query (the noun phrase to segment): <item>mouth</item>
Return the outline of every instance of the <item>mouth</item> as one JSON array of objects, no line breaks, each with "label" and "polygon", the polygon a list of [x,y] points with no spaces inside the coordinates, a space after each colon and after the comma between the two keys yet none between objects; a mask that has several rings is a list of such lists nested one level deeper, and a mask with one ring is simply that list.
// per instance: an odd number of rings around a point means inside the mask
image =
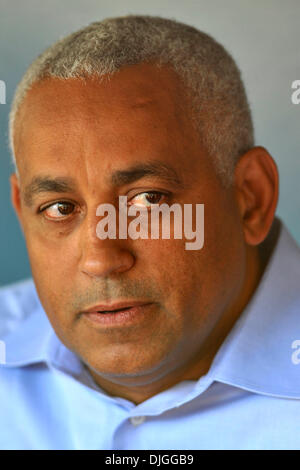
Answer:
[{"label": "mouth", "polygon": [[124,301],[108,304],[96,305],[82,312],[86,318],[94,323],[101,324],[107,326],[126,324],[142,320],[149,311],[149,307],[155,305],[151,302],[143,301]]},{"label": "mouth", "polygon": [[135,307],[140,307],[140,306],[149,304],[151,302],[143,301],[136,301],[132,300],[132,301],[128,300],[130,301],[121,301],[108,304],[101,304],[93,306],[82,312],[85,313],[91,313],[110,314],[128,310]]},{"label": "mouth", "polygon": [[105,314],[109,314],[116,313],[121,311],[125,311],[130,309],[132,307],[130,306],[131,307],[127,307],[111,310],[100,310],[96,312],[98,313]]}]

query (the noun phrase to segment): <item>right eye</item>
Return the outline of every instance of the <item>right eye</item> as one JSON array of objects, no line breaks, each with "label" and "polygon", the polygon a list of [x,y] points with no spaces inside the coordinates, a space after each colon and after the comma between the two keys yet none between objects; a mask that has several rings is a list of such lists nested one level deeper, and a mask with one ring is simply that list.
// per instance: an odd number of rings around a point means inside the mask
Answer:
[{"label": "right eye", "polygon": [[75,206],[73,203],[68,202],[64,201],[60,201],[39,209],[39,213],[44,213],[45,218],[46,218],[53,221],[61,221],[66,219],[69,215],[73,213]]}]

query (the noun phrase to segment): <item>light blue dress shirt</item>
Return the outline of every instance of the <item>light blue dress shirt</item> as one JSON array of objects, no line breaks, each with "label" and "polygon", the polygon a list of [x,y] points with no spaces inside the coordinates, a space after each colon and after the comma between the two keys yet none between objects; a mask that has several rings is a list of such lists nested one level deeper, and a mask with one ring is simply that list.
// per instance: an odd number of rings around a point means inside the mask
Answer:
[{"label": "light blue dress shirt", "polygon": [[0,289],[0,339],[5,342],[5,363],[0,365],[0,449],[102,449],[106,450],[147,449],[189,450],[196,449],[300,449],[300,353],[295,349],[300,339],[300,249],[282,224],[279,239],[259,286],[248,305],[219,349],[207,374],[196,381],[184,381],[138,405],[119,397],[110,396],[97,386],[79,358],[62,344],[55,334],[39,301],[32,278]]}]

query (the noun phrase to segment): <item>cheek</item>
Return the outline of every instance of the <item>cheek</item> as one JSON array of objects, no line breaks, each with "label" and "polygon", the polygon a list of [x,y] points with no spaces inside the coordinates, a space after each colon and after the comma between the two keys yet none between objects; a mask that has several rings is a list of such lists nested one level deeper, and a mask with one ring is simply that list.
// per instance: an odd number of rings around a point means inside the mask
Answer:
[{"label": "cheek", "polygon": [[54,271],[59,276],[64,274],[67,270],[69,265],[73,263],[77,254],[75,237],[62,232],[58,229],[50,227],[45,224],[36,224],[34,223],[26,226],[24,231],[28,253],[32,269],[40,273],[41,276],[46,275],[49,280],[51,275]]},{"label": "cheek", "polygon": [[25,234],[26,242],[31,268],[33,278],[41,301],[47,313],[52,316],[51,312],[59,313],[64,307],[65,303],[66,293],[71,290],[74,282],[75,270],[74,272],[76,252],[72,248],[70,241],[64,240],[57,240],[56,242],[46,237],[46,234],[31,230],[27,230]]},{"label": "cheek", "polygon": [[211,303],[215,302],[215,309],[220,311],[226,307],[238,295],[243,283],[246,266],[245,250],[243,234],[239,221],[236,217],[234,212],[225,212],[219,217],[207,224],[206,229],[206,242],[202,253],[205,270],[203,274],[204,283],[207,297]]},{"label": "cheek", "polygon": [[167,304],[174,310],[180,312],[187,311],[197,316],[201,311],[203,316],[211,314],[216,315],[223,310],[228,303],[237,295],[242,285],[245,267],[245,260],[243,234],[237,216],[234,211],[225,207],[216,214],[211,210],[207,210],[205,221],[204,246],[199,250],[186,250],[185,244],[186,240],[154,240],[140,246],[138,253],[145,276],[152,274],[153,280],[157,282],[163,293]]},{"label": "cheek", "polygon": [[136,250],[136,255],[137,263],[135,276],[144,277],[152,281],[155,286],[159,289],[165,308],[179,317],[183,315],[186,309],[189,310],[189,306],[199,303],[201,287],[202,270],[201,265],[201,251],[190,251],[185,249],[185,240],[150,240],[140,244]]}]

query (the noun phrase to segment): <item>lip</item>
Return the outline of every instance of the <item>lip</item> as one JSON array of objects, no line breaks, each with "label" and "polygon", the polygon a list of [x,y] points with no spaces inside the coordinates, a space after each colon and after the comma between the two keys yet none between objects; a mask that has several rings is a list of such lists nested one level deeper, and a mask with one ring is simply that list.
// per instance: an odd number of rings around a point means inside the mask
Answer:
[{"label": "lip", "polygon": [[[96,305],[82,312],[84,318],[85,318],[91,323],[100,327],[110,327],[117,326],[115,327],[125,326],[143,321],[149,314],[154,304],[153,302],[139,301],[123,301],[121,302],[117,302],[110,304],[102,304]],[[102,312],[111,312],[112,313],[99,313]]]},{"label": "lip", "polygon": [[120,301],[111,303],[103,304],[99,304],[91,307],[83,311],[82,313],[97,313],[107,311],[113,311],[118,310],[127,309],[131,307],[137,307],[151,303],[146,301],[127,300],[125,301]]}]

